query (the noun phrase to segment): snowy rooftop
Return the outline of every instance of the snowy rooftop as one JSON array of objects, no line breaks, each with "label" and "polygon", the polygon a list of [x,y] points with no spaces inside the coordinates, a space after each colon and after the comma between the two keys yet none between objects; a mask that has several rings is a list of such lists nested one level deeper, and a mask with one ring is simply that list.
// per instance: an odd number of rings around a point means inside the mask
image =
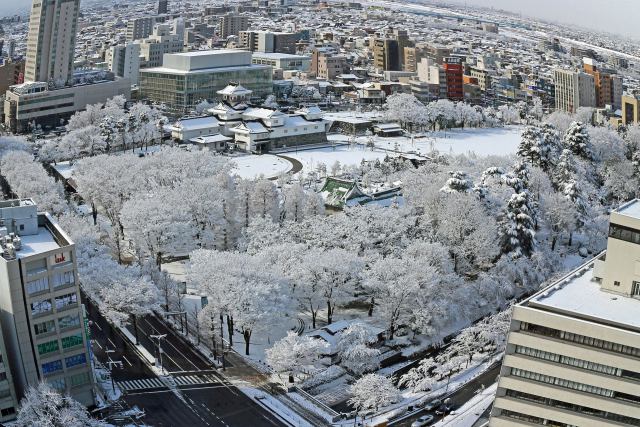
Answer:
[{"label": "snowy rooftop", "polygon": [[54,237],[48,229],[44,227],[38,227],[38,234],[21,236],[22,247],[20,251],[16,251],[16,258],[23,258],[61,248]]},{"label": "snowy rooftop", "polygon": [[582,319],[605,323],[620,327],[632,328],[640,330],[640,318],[638,314],[640,310],[640,299],[621,296],[601,290],[600,284],[593,279],[593,270],[595,259],[592,259],[529,299],[527,304],[532,307],[569,314]]},{"label": "snowy rooftop", "polygon": [[636,219],[640,219],[640,199],[635,199],[618,208],[615,212],[622,215],[631,217]]}]

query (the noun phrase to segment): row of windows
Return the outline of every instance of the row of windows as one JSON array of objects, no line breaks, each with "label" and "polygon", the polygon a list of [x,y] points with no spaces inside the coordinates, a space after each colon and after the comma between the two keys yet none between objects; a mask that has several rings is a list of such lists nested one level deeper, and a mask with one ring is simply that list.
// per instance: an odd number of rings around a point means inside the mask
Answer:
[{"label": "row of windows", "polygon": [[609,237],[637,244],[640,244],[640,232],[636,230],[615,224],[610,224],[609,233]]},{"label": "row of windows", "polygon": [[[63,364],[62,360],[56,360],[41,364],[43,375],[49,375],[63,370]],[[67,368],[75,367],[76,366],[86,364],[86,355],[84,353],[64,358],[64,363]]]},{"label": "row of windows", "polygon": [[[61,331],[66,329],[80,327],[80,318],[78,314],[74,314],[72,315],[68,315],[58,318],[58,326]],[[48,320],[34,325],[35,334],[40,335],[55,332],[56,328],[54,320]]]},{"label": "row of windows", "polygon": [[595,372],[616,376],[621,376],[623,370],[621,369],[583,360],[551,353],[544,351],[527,347],[517,345],[515,351],[517,353],[536,358],[550,361],[583,369]]},{"label": "row of windows", "polygon": [[[53,283],[54,288],[58,288],[69,285],[74,284],[75,280],[75,276],[73,271],[65,271],[67,272],[55,273],[52,275]],[[38,279],[27,282],[27,293],[30,295],[49,290],[49,277],[43,277]]]},{"label": "row of windows", "polygon": [[501,415],[506,417],[523,421],[533,424],[549,426],[556,427],[579,427],[577,426],[572,426],[568,424],[547,420],[541,418],[519,413],[503,409],[501,411]]},{"label": "row of windows", "polygon": [[520,329],[529,332],[536,334],[564,340],[610,351],[638,357],[640,358],[640,349],[620,344],[581,335],[550,328],[525,322],[521,322]]},{"label": "row of windows", "polygon": [[[56,309],[59,310],[63,309],[68,306],[77,305],[78,300],[77,297],[77,293],[72,293],[59,296],[54,299]],[[44,314],[52,310],[52,304],[50,299],[39,301],[35,301],[31,303],[31,312],[32,316]]]},{"label": "row of windows", "polygon": [[582,414],[597,417],[616,422],[624,423],[626,425],[640,426],[640,419],[630,417],[586,407],[539,396],[508,389],[506,392],[506,396],[522,400],[532,401],[544,405],[573,411]]},{"label": "row of windows", "polygon": [[55,389],[63,393],[66,389],[67,379],[71,387],[75,387],[87,384],[90,382],[90,376],[88,372],[83,372],[64,378],[59,378],[47,380],[49,384]]},{"label": "row of windows", "polygon": [[[46,342],[37,345],[39,355],[43,355],[59,351],[60,347],[57,339]],[[83,339],[81,334],[75,334],[61,339],[62,347],[64,349],[74,348],[83,344]]]}]

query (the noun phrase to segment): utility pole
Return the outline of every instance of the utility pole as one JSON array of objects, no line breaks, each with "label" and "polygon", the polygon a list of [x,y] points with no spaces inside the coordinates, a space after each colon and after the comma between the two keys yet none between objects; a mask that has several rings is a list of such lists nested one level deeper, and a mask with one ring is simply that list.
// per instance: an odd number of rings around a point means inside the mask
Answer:
[{"label": "utility pole", "polygon": [[107,363],[109,367],[109,371],[111,379],[112,386],[112,390],[115,396],[115,386],[113,374],[113,368],[114,366],[120,368],[122,368],[122,362],[120,361],[115,361],[111,359],[110,353],[114,353],[116,351],[115,349],[109,350],[110,349],[105,349],[105,350],[106,355],[107,353],[108,359]]},{"label": "utility pole", "polygon": [[224,352],[224,328],[223,315],[224,314],[220,313],[220,320],[221,326],[220,330],[221,334],[221,358],[222,368],[224,372],[226,369],[225,365]]},{"label": "utility pole", "polygon": [[163,334],[159,335],[150,335],[150,338],[157,340],[158,348],[158,354],[160,363],[160,367],[161,373],[164,373],[164,370],[162,361],[162,357],[161,340],[166,338],[167,334]]}]

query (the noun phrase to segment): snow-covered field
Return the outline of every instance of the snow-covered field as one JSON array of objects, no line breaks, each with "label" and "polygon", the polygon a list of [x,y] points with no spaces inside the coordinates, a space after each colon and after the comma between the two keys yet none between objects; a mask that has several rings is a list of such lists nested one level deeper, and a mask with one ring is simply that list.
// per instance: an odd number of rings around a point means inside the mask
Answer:
[{"label": "snow-covered field", "polygon": [[316,168],[320,163],[324,163],[329,171],[333,164],[338,160],[342,166],[360,165],[362,160],[369,161],[377,159],[383,160],[386,154],[383,150],[374,150],[366,149],[362,146],[351,147],[339,145],[339,146],[300,151],[296,153],[285,153],[286,156],[299,160],[303,165],[303,171],[308,172]]},{"label": "snow-covered field", "polygon": [[243,178],[248,179],[253,179],[262,176],[265,178],[274,178],[291,170],[293,166],[290,162],[285,159],[268,154],[262,155],[250,155],[235,157],[229,160],[236,164],[232,172]]}]

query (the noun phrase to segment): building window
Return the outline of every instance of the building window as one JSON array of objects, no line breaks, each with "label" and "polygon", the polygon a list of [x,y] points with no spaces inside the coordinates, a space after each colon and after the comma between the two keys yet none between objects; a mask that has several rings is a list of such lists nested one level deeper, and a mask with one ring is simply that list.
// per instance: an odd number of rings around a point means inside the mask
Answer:
[{"label": "building window", "polygon": [[614,286],[620,286],[620,282],[618,281],[614,281]]},{"label": "building window", "polygon": [[48,362],[41,365],[43,374],[48,375],[62,370],[62,361],[60,360],[55,360],[57,361]]},{"label": "building window", "polygon": [[87,372],[83,372],[69,377],[71,387],[75,387],[90,383],[89,373]]},{"label": "building window", "polygon": [[58,288],[58,287],[71,285],[75,282],[74,271],[66,271],[68,272],[56,273],[53,276],[53,284],[54,288]]},{"label": "building window", "polygon": [[640,282],[634,281],[632,286],[632,290],[631,295],[634,296],[640,296]]},{"label": "building window", "polygon": [[79,327],[80,325],[80,320],[79,315],[75,314],[77,315],[69,315],[61,317],[58,320],[59,327],[61,330],[71,328]]},{"label": "building window", "polygon": [[37,345],[39,355],[44,355],[49,353],[56,352],[59,350],[59,345],[57,340],[58,339],[43,343]]},{"label": "building window", "polygon": [[34,327],[35,334],[38,335],[44,334],[55,331],[55,324],[53,320],[49,320],[44,322],[35,324]]},{"label": "building window", "polygon": [[47,381],[50,386],[56,390],[60,392],[61,392],[65,391],[66,387],[65,379],[63,378],[57,378],[59,379],[54,379]]},{"label": "building window", "polygon": [[14,407],[11,407],[7,408],[0,410],[0,415],[2,415],[2,417],[10,416],[11,415],[16,413],[14,412],[16,412]]},{"label": "building window", "polygon": [[5,381],[7,380],[7,376],[6,372],[1,372],[0,375],[0,381]]},{"label": "building window", "polygon": [[57,311],[58,310],[60,310],[66,307],[74,305],[77,305],[77,293],[69,293],[71,294],[66,294],[55,298],[55,303]]},{"label": "building window", "polygon": [[82,354],[72,356],[65,358],[65,364],[67,368],[69,368],[80,365],[85,364],[86,364],[86,356],[83,352]]},{"label": "building window", "polygon": [[47,276],[42,278],[27,282],[27,293],[30,295],[40,292],[49,290],[49,285]]},{"label": "building window", "polygon": [[82,334],[78,334],[76,335],[69,336],[61,339],[62,345],[63,348],[66,349],[78,346],[83,344]]},{"label": "building window", "polygon": [[35,301],[31,303],[31,312],[32,316],[35,316],[49,312],[52,308],[51,300],[46,299],[48,300],[39,301]]}]

